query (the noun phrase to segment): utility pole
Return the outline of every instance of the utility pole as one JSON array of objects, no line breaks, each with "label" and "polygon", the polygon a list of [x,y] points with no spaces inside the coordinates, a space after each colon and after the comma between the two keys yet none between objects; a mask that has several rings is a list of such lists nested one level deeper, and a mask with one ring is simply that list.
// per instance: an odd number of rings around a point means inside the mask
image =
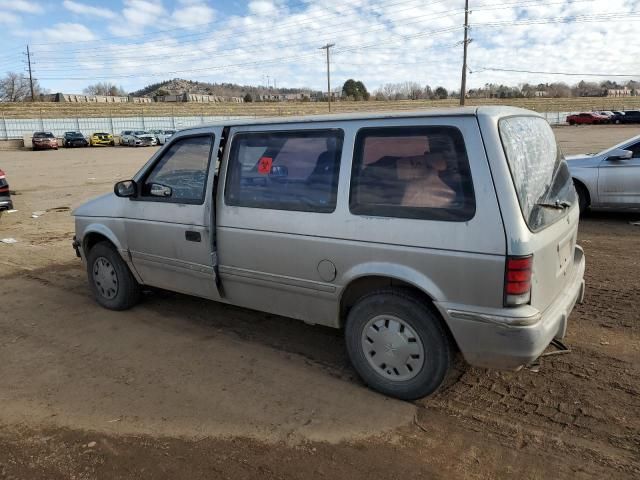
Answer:
[{"label": "utility pole", "polygon": [[469,42],[468,37],[469,23],[468,25],[469,7],[469,0],[465,0],[465,19],[464,30],[463,53],[463,62],[461,79],[460,100],[460,105],[465,106],[466,88],[467,62],[467,51]]},{"label": "utility pole", "polygon": [[336,45],[332,43],[331,44],[327,43],[326,45],[319,48],[326,50],[327,75],[328,102],[328,109],[331,113],[331,99],[330,76],[330,48]]},{"label": "utility pole", "polygon": [[35,100],[34,90],[32,72],[30,57],[30,54],[29,45],[27,45],[27,52],[28,66],[30,83],[31,99],[32,102],[36,101]]}]

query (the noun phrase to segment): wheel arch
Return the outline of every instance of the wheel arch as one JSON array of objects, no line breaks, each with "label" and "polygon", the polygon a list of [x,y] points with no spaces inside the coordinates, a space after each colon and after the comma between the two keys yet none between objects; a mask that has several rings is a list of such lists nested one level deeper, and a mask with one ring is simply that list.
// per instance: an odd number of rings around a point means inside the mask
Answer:
[{"label": "wheel arch", "polygon": [[586,206],[591,206],[592,202],[592,198],[593,198],[589,189],[586,182],[581,179],[574,176],[572,178],[574,185],[576,189],[581,188],[586,193],[587,197],[587,201],[588,205]]},{"label": "wheel arch", "polygon": [[361,272],[357,275],[351,276],[340,293],[339,302],[339,326],[343,328],[350,309],[356,304],[359,299],[368,294],[382,289],[389,288],[399,289],[410,294],[423,302],[436,316],[440,320],[457,350],[457,343],[447,322],[434,302],[444,297],[443,293],[434,283],[421,273],[407,267],[403,267],[394,272],[384,271],[380,269],[371,269]]},{"label": "wheel arch", "polygon": [[113,245],[115,249],[121,252],[123,248],[116,235],[109,229],[105,226],[100,224],[91,224],[84,230],[82,237],[82,247],[86,255],[94,245],[101,241],[107,241]]}]

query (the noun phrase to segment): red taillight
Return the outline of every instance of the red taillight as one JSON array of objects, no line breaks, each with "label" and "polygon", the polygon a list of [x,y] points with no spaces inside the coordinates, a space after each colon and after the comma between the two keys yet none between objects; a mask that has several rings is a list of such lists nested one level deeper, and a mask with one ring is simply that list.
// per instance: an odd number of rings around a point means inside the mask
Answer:
[{"label": "red taillight", "polygon": [[506,264],[504,296],[504,303],[506,307],[522,305],[529,303],[531,291],[531,282],[533,259],[533,255],[523,257],[507,257]]}]

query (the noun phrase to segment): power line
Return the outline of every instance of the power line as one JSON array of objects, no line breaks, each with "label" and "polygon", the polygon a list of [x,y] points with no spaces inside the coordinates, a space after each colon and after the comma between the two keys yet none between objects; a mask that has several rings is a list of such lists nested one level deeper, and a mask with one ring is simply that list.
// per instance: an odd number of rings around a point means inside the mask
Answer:
[{"label": "power line", "polygon": [[584,73],[570,72],[548,71],[524,70],[493,67],[481,67],[472,71],[475,73],[480,73],[484,71],[510,72],[517,73],[542,74],[549,75],[575,76],[594,77],[640,77],[640,73],[628,74],[606,73]]},{"label": "power line", "polygon": [[[182,56],[192,56],[204,53],[214,53],[218,56],[232,56],[236,55],[233,51],[245,50],[251,47],[265,47],[265,41],[257,43],[243,44],[234,42],[235,47],[231,48],[217,47],[213,50],[204,48],[189,52],[182,52]],[[351,32],[343,37],[356,36],[360,36],[365,33],[371,33],[381,29],[374,30],[370,28],[363,31],[353,32],[353,20],[347,20],[327,26],[334,27],[342,25],[348,26],[337,30],[329,30],[325,27],[322,32],[322,35],[329,36],[344,32]],[[406,22],[404,26],[416,24],[428,19],[436,19],[448,16],[453,12],[460,13],[463,11],[459,9],[440,12],[431,12],[413,17],[412,22]],[[299,43],[289,43],[291,33],[285,33],[273,35],[273,27],[269,36],[269,41],[278,41],[287,42],[288,47],[301,45],[311,47],[314,41],[310,41]],[[119,45],[111,47],[115,50],[113,54],[118,56],[114,61],[129,59],[136,61],[140,61],[140,53],[133,56],[119,54],[119,50],[125,50],[129,47]],[[145,55],[146,60],[163,57],[162,65],[166,63],[166,52],[158,52],[158,53]],[[78,63],[75,60],[66,62],[52,59],[41,62],[43,64],[50,64],[57,65],[73,63]],[[191,42],[163,46],[166,48],[183,48],[193,44]],[[374,26],[382,27],[382,31],[388,29],[388,24],[383,22],[374,22]],[[241,36],[241,33],[234,32],[233,37]],[[78,51],[66,51],[66,53],[73,53]],[[218,40],[222,37],[215,37]],[[100,62],[104,65],[104,60]],[[384,22],[388,22],[387,18]],[[147,63],[144,65],[151,65]]]}]

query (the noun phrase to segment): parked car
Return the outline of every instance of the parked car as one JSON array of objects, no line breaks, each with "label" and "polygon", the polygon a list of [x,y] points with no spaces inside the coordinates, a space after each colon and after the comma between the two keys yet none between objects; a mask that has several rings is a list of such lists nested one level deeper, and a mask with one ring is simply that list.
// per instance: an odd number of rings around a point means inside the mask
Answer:
[{"label": "parked car", "polygon": [[57,139],[52,132],[34,132],[32,139],[32,150],[52,149],[57,150],[58,148],[58,143]]},{"label": "parked car", "polygon": [[104,132],[96,132],[91,135],[90,140],[90,146],[103,146],[105,145],[114,146],[115,144],[114,138],[112,134]]},{"label": "parked car", "polygon": [[619,124],[623,124],[640,123],[640,111],[634,111],[630,110],[625,112],[622,114],[618,114],[614,115],[611,119],[612,123]]},{"label": "parked car", "polygon": [[0,169],[0,216],[2,211],[9,210],[13,209],[13,204],[11,198],[9,186],[6,176],[4,171]]},{"label": "parked car", "polygon": [[570,125],[593,124],[600,124],[609,123],[609,117],[593,112],[584,112],[586,113],[573,114],[566,117],[566,122]]},{"label": "parked car", "polygon": [[606,117],[610,120],[615,114],[613,111],[596,111],[598,112],[593,112]]},{"label": "parked car", "polygon": [[89,144],[85,137],[83,136],[81,132],[77,132],[65,132],[63,138],[63,145],[65,148],[78,147],[87,147]]},{"label": "parked car", "polygon": [[567,162],[579,199],[580,208],[583,212],[588,209],[608,209],[617,210],[640,209],[640,136],[637,136],[594,155],[581,155],[567,156]]},{"label": "parked car", "polygon": [[576,243],[579,213],[577,198],[566,163],[560,155],[552,129],[543,117],[528,110],[506,107],[472,107],[431,111],[354,114],[315,117],[236,120],[179,131],[132,179],[116,183],[113,191],[76,208],[74,249],[86,264],[89,285],[99,305],[119,311],[136,305],[145,284],[345,330],[347,352],[356,371],[373,389],[398,398],[414,399],[434,392],[444,379],[458,350],[472,366],[516,369],[536,360],[551,342],[560,347],[573,306],[584,297],[584,254]]},{"label": "parked car", "polygon": [[176,133],[176,130],[171,129],[167,130],[157,129],[159,130],[152,130],[151,133],[156,137],[158,145],[164,145],[167,141],[169,139]]},{"label": "parked car", "polygon": [[148,131],[140,130],[126,130],[121,133],[120,142],[121,145],[134,146],[153,146],[157,145],[157,140],[155,136]]}]

